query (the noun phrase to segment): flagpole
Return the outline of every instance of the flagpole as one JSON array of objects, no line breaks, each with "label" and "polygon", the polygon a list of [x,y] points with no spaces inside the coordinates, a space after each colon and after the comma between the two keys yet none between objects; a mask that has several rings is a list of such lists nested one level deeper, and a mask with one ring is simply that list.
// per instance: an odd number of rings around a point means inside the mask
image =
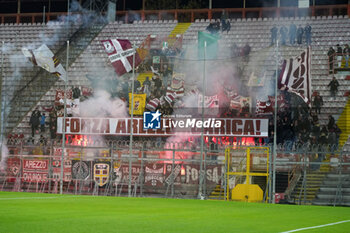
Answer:
[{"label": "flagpole", "polygon": [[66,116],[67,108],[66,110],[67,94],[67,90],[68,74],[69,56],[69,39],[67,42],[67,46],[66,65],[66,75],[64,85],[64,113],[63,122],[62,127],[63,125],[62,134],[62,145],[61,164],[60,185],[60,194],[63,194],[63,179],[64,163],[65,145],[65,141],[66,129],[65,125],[66,121]]},{"label": "flagpole", "polygon": [[2,45],[1,60],[1,75],[0,94],[0,108],[1,112],[0,129],[1,130],[0,137],[0,162],[2,159],[3,140],[4,130],[5,104],[3,104],[3,100],[2,95],[3,97],[3,93],[4,71],[4,65],[3,67],[4,61],[4,41],[2,41]]},{"label": "flagpole", "polygon": [[278,109],[277,101],[278,81],[278,39],[276,43],[277,43],[275,51],[276,51],[276,61],[275,82],[275,98],[274,109],[275,107],[274,116],[274,132],[273,151],[273,173],[272,192],[272,203],[275,204],[275,200],[276,182],[276,162],[277,154],[276,150],[277,144],[277,113]]},{"label": "flagpole", "polygon": [[133,51],[133,57],[132,76],[132,83],[131,87],[132,91],[131,102],[131,117],[130,130],[130,134],[129,153],[129,176],[128,193],[128,197],[131,197],[131,192],[132,174],[132,170],[131,172],[132,166],[132,160],[131,162],[132,152],[133,134],[133,123],[134,105],[134,90],[135,72],[135,58],[136,50],[133,44],[134,53]]},{"label": "flagpole", "polygon": [[[201,132],[201,144],[200,163],[200,172],[199,187],[198,198],[201,198],[203,187],[202,188],[204,175],[203,172],[203,166],[202,161],[203,163],[204,147],[204,128],[203,124],[202,125]],[[201,115],[202,123],[205,121],[204,120],[204,110],[205,102],[206,82],[206,51],[207,43],[208,42],[204,41],[204,50],[203,69],[203,78],[202,89],[203,87],[202,93],[203,91],[202,98],[202,108]]]}]

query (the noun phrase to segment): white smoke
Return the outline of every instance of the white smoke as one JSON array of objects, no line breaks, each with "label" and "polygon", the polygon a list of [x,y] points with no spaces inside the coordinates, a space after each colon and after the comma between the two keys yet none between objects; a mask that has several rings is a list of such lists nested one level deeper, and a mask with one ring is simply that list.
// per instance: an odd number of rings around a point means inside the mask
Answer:
[{"label": "white smoke", "polygon": [[127,110],[126,103],[120,99],[118,98],[111,98],[111,96],[107,91],[103,90],[97,90],[94,94],[94,96],[80,103],[80,116],[83,117],[113,117],[120,118],[127,117]]},{"label": "white smoke", "polygon": [[[205,61],[198,59],[198,44],[187,46],[182,59],[181,57],[175,66],[174,72],[185,74],[185,87],[187,94],[190,90],[189,87],[193,89],[198,89],[200,93],[205,92],[206,96],[218,95],[219,97],[221,101],[218,105],[223,106],[229,104],[224,102],[224,98],[220,98],[223,94],[224,87],[232,87],[239,93],[241,82],[240,77],[238,77],[234,62],[231,58],[231,54],[230,49],[224,48],[220,49],[220,51],[214,51],[217,53],[217,57],[213,60],[214,54],[206,54],[209,59]],[[191,147],[201,137],[199,136],[193,137],[193,135],[185,134],[180,132],[176,132],[176,135],[168,138],[166,144],[170,144],[174,143],[177,147]],[[198,108],[198,96],[194,94],[188,94],[181,99],[183,107],[195,109]],[[183,114],[183,109],[174,109],[173,115]],[[194,114],[198,117],[200,112],[196,110]],[[211,48],[206,51],[213,51]],[[192,141],[189,140],[190,136]],[[204,88],[203,85],[203,79],[204,83]]]}]

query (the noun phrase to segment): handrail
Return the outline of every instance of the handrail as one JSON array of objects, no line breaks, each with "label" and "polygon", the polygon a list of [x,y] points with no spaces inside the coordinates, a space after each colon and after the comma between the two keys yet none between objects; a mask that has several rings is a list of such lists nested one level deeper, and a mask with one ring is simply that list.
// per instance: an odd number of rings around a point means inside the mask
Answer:
[{"label": "handrail", "polygon": [[290,173],[291,175],[288,174],[288,186],[285,192],[285,196],[286,195],[289,200],[292,192],[296,186],[302,176],[300,170],[296,168],[298,168],[298,166],[294,166],[294,167]]},{"label": "handrail", "polygon": [[[310,6],[309,8],[287,7],[274,7],[252,8],[226,8],[204,9],[181,9],[159,10],[118,11],[116,13],[117,19],[120,19],[126,23],[135,15],[143,21],[149,19],[154,19],[161,20],[168,19],[181,20],[185,22],[194,22],[196,18],[203,18],[207,19],[220,18],[221,14],[224,9],[229,15],[234,14],[240,18],[251,18],[249,14],[254,14],[254,18],[271,17],[291,17],[314,16],[321,16],[325,15],[329,16],[338,15],[344,15],[345,13],[350,16],[350,4],[342,4],[340,5],[328,5]],[[30,18],[30,23],[41,22],[44,13],[11,13],[9,14],[0,14],[0,23],[4,23],[10,20],[17,23],[28,22],[25,18]],[[67,12],[45,12],[46,22],[57,18],[58,16],[67,15]],[[40,20],[36,20],[36,18],[40,18]]]}]

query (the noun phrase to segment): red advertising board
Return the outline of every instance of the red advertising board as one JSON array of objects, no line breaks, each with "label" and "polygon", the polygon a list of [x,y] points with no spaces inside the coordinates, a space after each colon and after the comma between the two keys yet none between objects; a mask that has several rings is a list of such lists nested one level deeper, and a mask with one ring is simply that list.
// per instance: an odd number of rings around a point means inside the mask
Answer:
[{"label": "red advertising board", "polygon": [[[57,181],[59,181],[61,176],[61,160],[59,159],[53,159],[52,164],[52,178]],[[72,165],[72,161],[70,160],[64,160],[64,164],[63,177],[65,182],[71,181],[72,177],[71,169]]]},{"label": "red advertising board", "polygon": [[29,171],[24,171],[23,173],[22,180],[24,182],[44,182],[48,180],[48,172]]},{"label": "red advertising board", "polygon": [[23,159],[23,170],[33,170],[42,171],[46,171],[48,170],[49,162],[47,159],[42,159],[44,160],[38,159]]},{"label": "red advertising board", "polygon": [[16,157],[9,157],[7,160],[7,181],[10,182],[15,182],[16,178],[16,177],[20,175],[20,171],[21,167],[20,162],[20,158]]},{"label": "red advertising board", "polygon": [[[56,147],[54,147],[54,157],[52,160],[52,178],[57,181],[59,181],[61,176],[61,164],[62,148]],[[72,177],[71,169],[72,165],[72,161],[68,159],[65,159],[64,162],[64,170],[63,177],[65,182],[71,181]],[[67,156],[67,150],[66,148],[65,153]]]},{"label": "red advertising board", "polygon": [[48,174],[49,160],[47,159],[23,159],[22,167],[23,169],[22,181],[25,182],[44,182],[48,180]]}]

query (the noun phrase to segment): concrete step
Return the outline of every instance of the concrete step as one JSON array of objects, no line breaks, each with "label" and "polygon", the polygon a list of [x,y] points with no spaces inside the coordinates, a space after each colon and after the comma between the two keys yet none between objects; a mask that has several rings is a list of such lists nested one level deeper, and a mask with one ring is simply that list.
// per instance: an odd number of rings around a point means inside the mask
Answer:
[{"label": "concrete step", "polygon": [[[322,184],[322,186],[331,186],[333,187],[338,185],[338,180],[325,180]],[[343,181],[341,182],[342,186],[342,187],[346,188],[350,187],[350,181]]]},{"label": "concrete step", "polygon": [[[309,192],[317,192],[319,189],[319,187],[306,187],[306,191]],[[298,187],[294,189],[296,190],[295,191],[297,192],[304,189],[302,187]]]},{"label": "concrete step", "polygon": [[[320,187],[320,192],[336,192],[338,188],[336,187]],[[350,193],[350,187],[348,188],[343,188],[340,190],[344,193]]]},{"label": "concrete step", "polygon": [[[317,194],[310,194],[306,193],[305,197],[307,198],[305,199],[314,199],[316,195]],[[299,192],[297,195],[293,194],[291,196],[292,198],[299,199]],[[303,199],[304,198],[304,194],[302,193],[301,192],[300,198]]]},{"label": "concrete step", "polygon": [[[333,200],[327,200],[315,199],[312,203],[312,204],[317,205],[329,206],[333,206],[335,201]],[[336,200],[336,205],[339,206],[350,206],[350,202],[345,201],[337,202]]]},{"label": "concrete step", "polygon": [[346,174],[342,173],[341,175],[339,174],[333,174],[331,173],[327,175],[327,179],[334,179],[338,180],[340,176],[342,179],[348,179],[350,182],[350,174]]},{"label": "concrete step", "polygon": [[[327,194],[319,193],[321,194],[317,194],[317,198],[320,199],[329,199],[333,200],[337,197],[336,196],[335,194]],[[340,195],[342,198],[342,200],[347,201],[349,201],[350,203],[350,195]]]}]

